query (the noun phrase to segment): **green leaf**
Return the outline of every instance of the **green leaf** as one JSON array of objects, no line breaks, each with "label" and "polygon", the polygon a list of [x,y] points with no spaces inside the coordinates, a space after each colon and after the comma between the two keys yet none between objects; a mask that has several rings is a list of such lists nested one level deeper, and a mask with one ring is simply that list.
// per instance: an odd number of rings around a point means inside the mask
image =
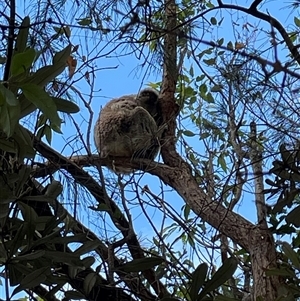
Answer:
[{"label": "green leaf", "polygon": [[223,87],[220,85],[216,85],[211,88],[211,92],[221,92]]},{"label": "green leaf", "polygon": [[217,21],[215,17],[211,17],[210,21],[212,25],[216,25],[217,23]]},{"label": "green leaf", "polygon": [[43,257],[45,254],[45,250],[39,250],[35,251],[31,253],[24,255],[20,255],[13,258],[12,257],[12,262],[25,261],[34,260],[38,258]]},{"label": "green leaf", "polygon": [[299,19],[296,17],[294,17],[294,22],[297,27],[300,27],[300,19]]},{"label": "green leaf", "polygon": [[79,300],[83,299],[82,300],[86,299],[86,296],[85,296],[79,292],[78,291],[74,291],[70,290],[72,291],[66,291],[64,292],[65,296],[65,300]]},{"label": "green leaf", "polygon": [[237,260],[233,257],[229,257],[231,258],[226,259],[221,267],[220,267],[209,281],[207,281],[204,288],[199,295],[198,298],[200,300],[208,293],[216,289],[226,282],[234,273],[237,267]]},{"label": "green leaf", "polygon": [[208,66],[212,66],[216,65],[216,58],[211,58],[213,59],[203,59],[203,62],[207,64]]},{"label": "green leaf", "polygon": [[13,153],[16,153],[17,151],[17,147],[14,141],[10,139],[8,139],[5,135],[4,137],[4,133],[0,133],[0,148],[1,150]]},{"label": "green leaf", "polygon": [[79,108],[75,103],[64,99],[53,97],[52,98],[57,107],[57,110],[62,112],[69,113],[75,113],[79,112],[80,109]]},{"label": "green leaf", "polygon": [[82,259],[82,265],[86,268],[88,268],[92,266],[95,262],[95,257],[93,256],[89,256]]},{"label": "green leaf", "polygon": [[6,134],[7,138],[11,137],[14,133],[16,127],[19,121],[20,115],[20,107],[19,105],[13,106],[8,105],[6,102],[4,105],[0,107],[0,129]]},{"label": "green leaf", "polygon": [[75,254],[79,256],[87,253],[94,250],[102,244],[98,241],[96,240],[94,241],[90,241],[84,242],[82,246],[77,249],[74,253]]},{"label": "green leaf", "polygon": [[53,58],[53,65],[60,64],[60,63],[64,63],[66,66],[67,58],[70,56],[71,52],[71,48],[72,48],[71,44],[59,52],[56,53]]},{"label": "green leaf", "polygon": [[227,167],[226,162],[224,158],[224,154],[220,154],[218,158],[218,165],[221,166],[222,170],[225,172],[227,171]]},{"label": "green leaf", "polygon": [[87,26],[91,25],[92,21],[93,20],[89,17],[85,17],[87,18],[79,19],[79,21],[77,23],[82,26]]},{"label": "green leaf", "polygon": [[192,276],[192,280],[190,290],[190,294],[191,300],[196,300],[200,289],[203,285],[206,278],[208,269],[208,265],[205,263],[203,263],[199,265],[193,273]]},{"label": "green leaf", "polygon": [[185,204],[184,207],[184,216],[185,220],[188,220],[189,215],[191,211],[191,209],[189,205],[187,204]]},{"label": "green leaf", "polygon": [[290,269],[286,268],[273,268],[275,269],[270,269],[266,270],[266,276],[279,276],[290,277],[294,278],[295,277],[295,273]]},{"label": "green leaf", "polygon": [[27,130],[20,125],[18,123],[15,129],[15,133],[12,137],[15,141],[17,145],[18,155],[20,159],[27,158],[32,158],[34,157],[36,152],[33,148],[33,144],[30,136]]},{"label": "green leaf", "polygon": [[146,257],[148,258],[135,259],[119,267],[120,270],[127,272],[137,272],[147,270],[152,268],[164,262],[164,259],[159,257]]},{"label": "green leaf", "polygon": [[[1,93],[0,102],[0,106],[4,104],[5,101],[8,105],[13,106],[17,106],[19,105],[19,101],[12,92],[8,89],[2,84],[0,84],[0,95]],[[3,101],[4,99],[4,102]]]},{"label": "green leaf", "polygon": [[233,43],[230,41],[229,43],[228,41],[227,48],[232,50],[233,49],[234,49]]},{"label": "green leaf", "polygon": [[26,276],[22,279],[19,286],[13,291],[13,295],[19,292],[24,289],[29,289],[34,287],[42,283],[47,279],[46,274],[50,274],[51,272],[50,267],[43,267],[39,269],[38,269]]},{"label": "green leaf", "polygon": [[83,266],[79,256],[73,253],[69,253],[56,251],[44,251],[46,252],[45,255],[48,259],[49,258],[55,262],[60,263],[64,262],[63,263],[71,265],[75,265],[79,267],[81,267]]},{"label": "green leaf", "polygon": [[185,130],[181,133],[183,133],[183,135],[190,137],[194,137],[195,135],[196,134],[188,130]]},{"label": "green leaf", "polygon": [[62,185],[59,181],[53,180],[47,187],[46,189],[45,196],[55,199],[61,194],[63,190],[63,186]]},{"label": "green leaf", "polygon": [[27,44],[29,31],[30,25],[30,19],[27,15],[22,21],[19,32],[17,36],[15,47],[15,53],[21,53],[25,51]]},{"label": "green leaf", "polygon": [[293,209],[293,210],[289,212],[287,216],[285,218],[287,223],[290,223],[297,227],[300,227],[300,218],[299,220],[300,212],[300,206],[297,206],[297,207]]},{"label": "green leaf", "polygon": [[22,202],[18,202],[18,205],[21,210],[24,221],[28,222],[35,223],[38,216],[34,209],[30,206]]},{"label": "green leaf", "polygon": [[31,67],[34,60],[36,56],[36,53],[34,49],[33,48],[29,48],[24,52],[20,53],[16,53],[12,58],[11,66],[10,71],[12,76],[16,76],[22,73],[27,71]]},{"label": "green leaf", "polygon": [[37,108],[41,110],[50,121],[55,125],[60,128],[61,123],[61,119],[59,117],[57,110],[57,108],[52,98],[41,88],[37,85],[29,83],[21,85],[21,88],[26,98],[34,104]]},{"label": "green leaf", "polygon": [[96,273],[89,273],[85,278],[83,284],[83,288],[85,293],[88,294],[90,293],[96,282],[97,278],[97,277]]},{"label": "green leaf", "polygon": [[[287,257],[292,263],[295,268],[299,270],[300,270],[300,265],[299,256],[292,248],[287,242],[283,242],[282,245],[283,252],[284,252]],[[298,216],[299,218],[299,215]]]}]

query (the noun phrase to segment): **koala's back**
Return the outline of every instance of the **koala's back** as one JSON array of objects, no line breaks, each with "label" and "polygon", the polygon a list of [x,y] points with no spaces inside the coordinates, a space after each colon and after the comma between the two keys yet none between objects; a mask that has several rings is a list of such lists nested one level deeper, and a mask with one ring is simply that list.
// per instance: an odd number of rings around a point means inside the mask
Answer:
[{"label": "koala's back", "polygon": [[136,99],[136,95],[127,95],[114,99],[107,103],[100,113],[99,117],[95,126],[94,133],[95,143],[99,152],[101,157],[113,156],[117,157],[138,158],[143,158],[154,159],[158,151],[159,146],[156,135],[157,135],[157,126],[154,119],[152,117],[146,110],[137,104]]}]

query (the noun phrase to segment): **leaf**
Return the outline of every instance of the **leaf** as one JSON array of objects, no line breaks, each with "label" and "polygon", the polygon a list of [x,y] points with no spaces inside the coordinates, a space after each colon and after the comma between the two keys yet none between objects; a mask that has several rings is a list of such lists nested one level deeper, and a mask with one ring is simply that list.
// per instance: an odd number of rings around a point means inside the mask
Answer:
[{"label": "leaf", "polygon": [[220,85],[216,85],[211,88],[211,92],[221,92],[223,87]]},{"label": "leaf", "polygon": [[216,64],[216,58],[211,58],[213,59],[203,59],[204,64],[205,63],[209,66],[217,65]]},{"label": "leaf", "polygon": [[53,180],[47,187],[46,189],[45,196],[50,198],[55,199],[61,194],[63,190],[63,186],[62,185],[59,181]]},{"label": "leaf", "polygon": [[22,279],[19,286],[13,291],[13,295],[19,292],[24,289],[29,289],[34,287],[42,283],[47,279],[46,274],[50,274],[51,272],[49,267],[44,267],[39,269],[38,269],[26,276]]},{"label": "leaf", "polygon": [[22,21],[19,32],[17,36],[15,47],[15,53],[21,53],[25,51],[27,44],[29,31],[30,25],[30,20],[29,16],[26,16]]},{"label": "leaf", "polygon": [[204,288],[199,295],[198,298],[200,300],[208,293],[216,289],[227,281],[234,273],[237,267],[237,260],[233,257],[229,257],[231,258],[226,259],[221,267],[220,267],[209,281],[207,281]]},{"label": "leaf", "polygon": [[224,158],[224,154],[220,154],[218,158],[218,165],[221,166],[222,170],[225,172],[227,171],[227,167],[226,162]]},{"label": "leaf", "polygon": [[12,262],[25,261],[34,260],[41,257],[45,255],[45,251],[43,250],[39,250],[35,251],[31,253],[24,255],[17,256],[13,258],[12,257]]},{"label": "leaf", "polygon": [[74,291],[70,290],[72,291],[65,291],[64,293],[65,295],[65,299],[63,300],[74,300],[72,299],[77,300],[81,300],[82,298],[82,300],[86,299],[86,296],[85,296],[79,292],[78,291]]},{"label": "leaf", "polygon": [[299,220],[300,212],[300,206],[297,206],[297,207],[293,209],[293,210],[289,212],[287,216],[285,218],[286,222],[289,223],[290,223],[297,227],[300,227],[300,218]]},{"label": "leaf", "polygon": [[24,52],[20,53],[16,53],[12,58],[11,66],[10,71],[12,76],[16,76],[27,71],[31,67],[34,60],[36,56],[36,53],[34,49],[33,48],[29,48]]},{"label": "leaf", "polygon": [[75,113],[79,112],[80,109],[79,108],[74,102],[60,98],[52,97],[53,100],[57,107],[57,110],[62,112],[69,113]]},{"label": "leaf", "polygon": [[16,127],[19,121],[20,115],[20,107],[19,105],[13,106],[8,105],[6,102],[4,105],[0,107],[0,129],[6,134],[7,138],[11,137],[14,133]]},{"label": "leaf", "polygon": [[88,26],[92,23],[92,19],[89,17],[88,17],[81,19],[76,19],[79,20],[77,23],[82,26]]},{"label": "leaf", "polygon": [[295,273],[290,269],[286,268],[273,268],[275,269],[270,269],[266,270],[266,276],[279,276],[290,277],[294,278],[295,277]]},{"label": "leaf", "polygon": [[93,256],[87,256],[89,257],[84,257],[86,258],[82,259],[82,263],[85,268],[88,268],[92,266],[95,262],[95,257]]},{"label": "leaf", "polygon": [[184,207],[184,216],[185,220],[188,220],[189,215],[191,210],[190,206],[187,204],[185,204]]},{"label": "leaf", "polygon": [[96,282],[97,278],[97,277],[96,273],[89,273],[85,278],[83,284],[83,288],[85,293],[88,294],[90,293]]},{"label": "leaf", "polygon": [[59,63],[64,63],[66,66],[67,62],[67,59],[70,55],[71,54],[72,46],[70,43],[68,46],[59,52],[56,53],[53,58],[53,65],[55,65]]},{"label": "leaf", "polygon": [[[8,89],[2,84],[0,84],[0,92],[2,97],[0,98],[0,102],[0,106],[4,104],[5,101],[8,105],[12,106],[16,106],[19,105],[19,101],[12,92]],[[4,100],[4,102],[1,101],[2,100]]]},{"label": "leaf", "polygon": [[84,242],[82,246],[77,249],[74,253],[75,254],[79,256],[80,255],[82,255],[94,250],[98,247],[99,247],[101,243],[99,241],[95,240],[96,241],[90,241]]},{"label": "leaf", "polygon": [[164,259],[159,257],[146,257],[148,258],[135,259],[119,267],[120,270],[127,272],[137,272],[147,270],[152,268],[164,262]]},{"label": "leaf", "polygon": [[296,17],[294,17],[294,22],[297,27],[300,27],[300,19],[299,19]]},{"label": "leaf", "polygon": [[[300,265],[299,256],[292,248],[287,242],[283,242],[282,244],[282,248],[284,253],[287,257],[291,261],[293,265],[296,269],[300,270]],[[298,217],[299,219],[299,214]]]},{"label": "leaf", "polygon": [[17,124],[14,135],[12,137],[15,141],[17,145],[18,155],[21,160],[25,158],[32,158],[34,157],[36,152],[34,150],[32,141],[29,135],[27,130],[23,128],[20,124]]},{"label": "leaf", "polygon": [[217,23],[217,21],[215,17],[211,17],[210,21],[212,25],[216,25]]},{"label": "leaf", "polygon": [[208,265],[205,263],[203,263],[199,265],[193,273],[191,279],[190,296],[191,300],[196,300],[200,289],[203,285],[206,278],[208,269]]},{"label": "leaf", "polygon": [[0,132],[0,148],[1,150],[13,153],[16,153],[17,151],[17,147],[14,141],[11,140],[6,137],[4,137],[4,132],[2,135]]},{"label": "leaf", "polygon": [[46,252],[45,255],[46,257],[51,259],[55,262],[60,263],[62,262],[66,264],[73,265],[78,266],[76,267],[81,267],[83,266],[79,256],[73,253],[69,253],[56,251],[44,251]]},{"label": "leaf", "polygon": [[26,98],[34,104],[37,108],[41,110],[50,121],[55,125],[60,128],[61,122],[61,120],[57,112],[57,108],[53,100],[42,88],[37,85],[29,83],[28,83],[21,85],[21,88]]},{"label": "leaf", "polygon": [[188,130],[185,130],[181,133],[183,133],[183,135],[190,137],[194,137],[195,135],[196,134]]},{"label": "leaf", "polygon": [[35,223],[38,216],[34,209],[30,206],[22,202],[18,202],[18,205],[21,210],[24,221],[28,222]]}]

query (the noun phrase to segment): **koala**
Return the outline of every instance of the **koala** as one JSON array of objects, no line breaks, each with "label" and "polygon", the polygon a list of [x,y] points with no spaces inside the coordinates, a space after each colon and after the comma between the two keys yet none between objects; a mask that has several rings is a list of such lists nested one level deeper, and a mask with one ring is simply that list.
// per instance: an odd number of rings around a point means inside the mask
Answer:
[{"label": "koala", "polygon": [[[159,140],[161,136],[159,128],[162,119],[158,104],[158,92],[150,88],[146,88],[137,95],[125,95],[119,98],[113,99],[106,104],[100,113],[94,129],[94,138],[97,149],[101,157],[125,157],[129,159],[143,158],[153,160],[159,151]],[[133,171],[117,166],[114,171],[126,174]]]},{"label": "koala", "polygon": [[141,90],[137,96],[136,97],[136,101],[138,105],[142,107],[149,112],[149,113],[154,119],[158,127],[162,126],[162,122],[163,124],[161,109],[158,100],[159,92],[154,89],[150,88],[146,88],[142,90]]}]

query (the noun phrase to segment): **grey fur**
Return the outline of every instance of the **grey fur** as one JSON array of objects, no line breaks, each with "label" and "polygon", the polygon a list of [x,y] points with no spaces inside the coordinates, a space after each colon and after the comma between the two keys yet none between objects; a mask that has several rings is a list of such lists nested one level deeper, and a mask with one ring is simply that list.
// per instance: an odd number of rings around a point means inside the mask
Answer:
[{"label": "grey fur", "polygon": [[[94,129],[94,138],[97,149],[101,157],[113,156],[114,157],[125,157],[129,159],[136,158],[145,158],[153,160],[157,154],[159,149],[159,140],[160,136],[156,120],[160,119],[157,109],[158,103],[158,92],[150,88],[146,88],[137,95],[125,95],[119,98],[113,99],[106,104],[100,113]],[[122,173],[128,173],[132,171],[118,166],[115,170]]]}]

